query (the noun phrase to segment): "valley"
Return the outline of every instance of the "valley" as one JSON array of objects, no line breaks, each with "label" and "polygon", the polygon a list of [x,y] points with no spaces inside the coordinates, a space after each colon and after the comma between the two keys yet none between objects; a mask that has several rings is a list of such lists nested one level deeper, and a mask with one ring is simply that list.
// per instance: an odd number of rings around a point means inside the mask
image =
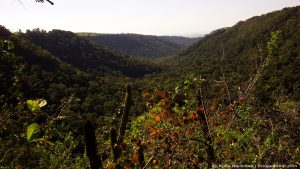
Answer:
[{"label": "valley", "polygon": [[80,33],[55,29],[50,31],[40,29],[12,32],[4,26],[0,26],[0,166],[6,168],[165,168],[210,168],[217,164],[226,164],[230,165],[245,164],[255,167],[259,164],[290,164],[296,167],[300,165],[300,66],[300,6],[295,6],[254,17],[237,23],[231,27],[221,28],[199,38],[190,38],[175,36],[159,36],[135,34],[105,34],[84,32]]}]

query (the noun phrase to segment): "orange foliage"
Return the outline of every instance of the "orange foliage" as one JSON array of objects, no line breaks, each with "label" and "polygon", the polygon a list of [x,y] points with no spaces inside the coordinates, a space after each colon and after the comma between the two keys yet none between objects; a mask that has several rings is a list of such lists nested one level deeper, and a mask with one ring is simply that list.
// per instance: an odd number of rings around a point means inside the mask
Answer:
[{"label": "orange foliage", "polygon": [[157,129],[153,128],[151,129],[150,130],[150,136],[154,137],[158,137],[161,136],[162,130],[161,129]]},{"label": "orange foliage", "polygon": [[148,99],[152,96],[151,95],[150,93],[146,91],[142,91],[142,97],[146,99]]},{"label": "orange foliage", "polygon": [[134,163],[138,163],[139,161],[138,155],[139,154],[135,153],[131,155],[133,156],[130,158],[130,160],[134,165]]},{"label": "orange foliage", "polygon": [[188,115],[188,119],[193,120],[198,120],[199,118],[198,114],[197,114],[193,112],[189,117]]},{"label": "orange foliage", "polygon": [[210,111],[213,112],[215,112],[217,110],[219,103],[219,101],[214,101],[211,107],[210,106]]}]

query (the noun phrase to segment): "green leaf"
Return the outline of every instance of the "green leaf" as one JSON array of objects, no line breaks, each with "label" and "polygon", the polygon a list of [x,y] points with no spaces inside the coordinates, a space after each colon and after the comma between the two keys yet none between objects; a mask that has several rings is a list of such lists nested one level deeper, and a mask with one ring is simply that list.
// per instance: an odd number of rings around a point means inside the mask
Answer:
[{"label": "green leaf", "polygon": [[39,102],[36,100],[27,100],[27,105],[29,110],[33,112],[40,110]]},{"label": "green leaf", "polygon": [[45,107],[43,106],[47,105],[47,101],[44,99],[39,99],[35,100],[27,100],[27,105],[30,111],[34,112],[36,111],[38,111],[42,108],[40,107]]},{"label": "green leaf", "polygon": [[30,125],[27,127],[27,140],[30,141],[37,137],[40,131],[40,125],[36,123],[34,123]]}]

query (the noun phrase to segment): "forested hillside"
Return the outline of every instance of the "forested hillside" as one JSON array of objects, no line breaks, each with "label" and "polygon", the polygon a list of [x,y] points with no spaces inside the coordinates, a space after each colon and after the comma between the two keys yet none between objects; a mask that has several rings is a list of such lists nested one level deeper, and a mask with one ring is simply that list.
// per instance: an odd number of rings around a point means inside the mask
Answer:
[{"label": "forested hillside", "polygon": [[81,35],[92,41],[112,49],[123,52],[127,54],[140,57],[151,58],[155,58],[165,56],[173,55],[177,53],[187,45],[182,45],[181,43],[177,43],[158,36],[145,35],[133,34],[101,34],[85,33],[81,33]]},{"label": "forested hillside", "polygon": [[[241,21],[232,27],[228,28],[222,28],[213,32],[206,36],[194,45],[168,61],[173,63],[176,70],[171,68],[172,72],[177,71],[179,76],[189,72],[200,74],[208,79],[214,80],[218,80],[225,75],[229,85],[236,89],[239,86],[246,89],[248,80],[259,72],[262,77],[258,82],[257,94],[268,93],[268,99],[282,97],[294,99],[299,101],[300,97],[299,91],[300,77],[299,61],[300,25],[299,21],[300,17],[300,11],[299,7],[285,9],[260,16],[254,17],[245,21]],[[276,37],[277,42],[275,46],[272,46],[270,39],[271,33],[277,32]],[[259,70],[267,58],[269,59],[268,64],[263,70]],[[272,56],[269,56],[271,51]]]},{"label": "forested hillside", "polygon": [[142,76],[145,74],[154,72],[160,69],[159,68],[144,61],[133,58],[127,55],[122,54],[118,54],[110,50],[105,49],[99,45],[90,42],[84,38],[77,35],[71,32],[63,31],[59,30],[55,30],[48,32],[37,30],[27,31],[25,35],[30,41],[41,46],[42,47],[47,50],[60,59],[66,62],[83,70],[90,70],[104,72],[119,72],[124,75],[136,77]]},{"label": "forested hillside", "polygon": [[[48,100],[50,109],[47,112],[51,114],[57,112],[62,101],[70,97],[74,98],[78,97],[80,101],[80,105],[75,106],[76,112],[88,112],[109,113],[119,105],[120,93],[125,83],[131,82],[135,78],[142,77],[149,72],[150,74],[161,71],[160,66],[138,59],[116,53],[102,48],[73,33],[65,31],[55,30],[48,32],[38,30],[28,31],[25,33],[11,33],[5,27],[1,26],[0,35],[3,44],[1,60],[1,89],[1,103],[5,106],[17,104],[21,101],[26,101],[26,99],[41,98]],[[10,50],[7,50],[8,41],[13,46]]]},{"label": "forested hillside", "polygon": [[[215,30],[190,47],[179,52],[182,46],[156,37],[131,34],[110,35],[88,34],[76,34],[68,31],[54,30],[48,32],[38,29],[12,33],[4,27],[0,28],[0,167],[7,168],[117,168],[204,168],[241,167],[257,168],[279,165],[297,168],[300,164],[300,49],[300,6],[258,16],[239,22],[232,27]],[[148,58],[173,55],[161,60],[158,65],[130,55],[141,56]],[[105,43],[111,43],[108,49],[97,40],[104,38]]]}]

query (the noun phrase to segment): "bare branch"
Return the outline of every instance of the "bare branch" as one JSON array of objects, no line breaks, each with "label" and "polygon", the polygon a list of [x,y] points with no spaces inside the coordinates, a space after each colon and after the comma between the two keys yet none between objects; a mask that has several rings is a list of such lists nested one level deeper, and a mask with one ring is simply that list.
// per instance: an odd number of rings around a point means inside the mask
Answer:
[{"label": "bare branch", "polygon": [[[53,5],[55,4],[51,1],[49,0],[45,0],[48,2],[52,5]],[[44,3],[44,0],[36,0],[36,2],[39,2]]]}]

